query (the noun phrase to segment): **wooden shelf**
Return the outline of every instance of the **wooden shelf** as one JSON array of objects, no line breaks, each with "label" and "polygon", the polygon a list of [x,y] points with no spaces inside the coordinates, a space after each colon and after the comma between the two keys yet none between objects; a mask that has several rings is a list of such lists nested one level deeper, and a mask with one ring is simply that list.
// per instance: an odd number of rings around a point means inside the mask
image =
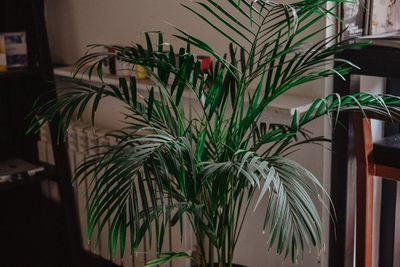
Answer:
[{"label": "wooden shelf", "polygon": [[[293,115],[296,111],[299,113],[303,113],[308,110],[314,100],[311,98],[305,97],[289,94],[284,94],[275,100],[267,107],[267,111],[280,114],[289,115]],[[72,66],[65,67],[54,68],[54,74],[59,77],[72,78],[75,68]],[[91,78],[85,73],[77,73],[76,78],[87,82],[102,83],[101,79],[94,73]],[[120,76],[108,74],[103,74],[103,82],[109,84],[117,86],[119,85],[119,80]],[[147,90],[147,87],[155,85],[151,80],[138,80],[137,82],[138,90]],[[185,93],[187,97],[190,97],[189,93]]]},{"label": "wooden shelf", "polygon": [[54,166],[41,162],[35,162],[35,164],[45,168],[44,169],[44,170],[36,174],[31,176],[25,175],[21,177],[21,179],[11,181],[1,182],[0,183],[0,191],[3,190],[8,190],[8,189],[31,184],[42,181],[43,180],[54,180],[55,178],[55,170]]}]

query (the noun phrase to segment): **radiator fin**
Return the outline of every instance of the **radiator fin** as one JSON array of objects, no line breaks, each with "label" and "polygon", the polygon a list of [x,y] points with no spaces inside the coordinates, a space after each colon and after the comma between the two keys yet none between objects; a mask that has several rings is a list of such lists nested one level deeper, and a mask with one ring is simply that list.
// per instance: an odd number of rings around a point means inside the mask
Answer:
[{"label": "radiator fin", "polygon": [[[87,233],[87,213],[88,199],[91,189],[86,180],[82,182],[74,181],[73,185],[74,189],[76,202],[78,207],[82,236],[84,243],[84,248],[104,258],[111,260],[115,263],[127,267],[142,267],[147,260],[154,258],[155,252],[147,247],[149,243],[147,239],[142,243],[138,250],[131,255],[132,249],[129,242],[122,258],[120,257],[120,253],[118,250],[115,258],[111,257],[108,252],[108,230],[110,226],[109,221],[104,228],[97,243],[93,237],[92,243],[87,242],[88,238]],[[71,171],[74,173],[79,164],[83,162],[87,156],[98,152],[102,145],[115,144],[117,140],[107,134],[109,130],[96,128],[84,122],[77,121],[72,123],[68,131],[68,151]],[[184,238],[181,243],[179,226],[168,229],[164,244],[166,251],[184,251],[191,252],[193,245],[193,237],[187,220],[184,220]],[[39,160],[50,164],[54,164],[54,157],[52,151],[50,132],[47,124],[40,131],[40,138],[38,145]],[[43,194],[56,201],[60,201],[60,196],[56,183],[49,181],[45,181],[42,186]],[[187,259],[177,259],[168,266],[181,267],[189,267],[191,262]],[[126,235],[129,236],[130,232],[128,227]],[[155,244],[154,239],[151,244]]]}]

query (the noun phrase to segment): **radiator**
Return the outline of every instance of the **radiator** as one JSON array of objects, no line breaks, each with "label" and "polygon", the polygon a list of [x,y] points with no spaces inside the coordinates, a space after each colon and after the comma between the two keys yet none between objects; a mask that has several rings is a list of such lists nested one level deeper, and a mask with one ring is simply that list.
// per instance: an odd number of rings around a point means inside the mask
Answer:
[{"label": "radiator", "polygon": [[[155,253],[148,248],[149,240],[144,240],[140,246],[138,251],[131,255],[131,251],[130,242],[126,242],[126,249],[122,258],[118,250],[117,257],[110,257],[108,250],[108,243],[107,234],[110,223],[106,224],[98,241],[87,242],[87,216],[86,209],[91,188],[86,182],[73,184],[77,206],[79,214],[82,238],[84,242],[84,248],[89,251],[102,257],[110,260],[117,264],[128,267],[142,267],[146,261],[155,257]],[[115,138],[105,135],[110,130],[94,128],[90,125],[83,122],[73,122],[68,132],[68,141],[67,145],[68,149],[71,171],[74,172],[79,164],[88,156],[92,153],[99,152],[92,148],[99,145],[112,144],[116,142]],[[169,228],[164,244],[163,251],[184,251],[191,254],[193,247],[193,235],[187,220],[184,220],[184,236],[181,241],[179,226]],[[47,125],[40,130],[40,138],[38,142],[38,146],[39,160],[50,164],[54,164],[54,159],[52,151],[50,132]],[[44,195],[56,201],[60,201],[60,197],[56,183],[50,181],[42,182],[42,190]],[[190,260],[186,259],[178,259],[168,265],[175,267],[190,267]],[[127,236],[129,236],[129,229],[127,229]],[[153,240],[152,244],[156,244]]]}]

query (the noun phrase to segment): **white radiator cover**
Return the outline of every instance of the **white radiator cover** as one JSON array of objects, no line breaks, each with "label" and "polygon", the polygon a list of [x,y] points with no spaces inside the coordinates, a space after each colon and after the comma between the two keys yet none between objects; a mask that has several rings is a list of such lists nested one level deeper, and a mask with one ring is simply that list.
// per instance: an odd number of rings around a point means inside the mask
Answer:
[{"label": "white radiator cover", "polygon": [[[126,249],[122,258],[118,250],[116,257],[110,257],[108,250],[108,230],[110,223],[105,226],[97,243],[94,239],[91,243],[87,242],[87,211],[88,195],[91,189],[85,181],[81,183],[75,182],[73,184],[77,206],[79,214],[82,238],[84,242],[85,249],[112,261],[125,267],[142,267],[146,261],[155,257],[154,250],[148,247],[149,241],[145,240],[141,245],[138,251],[131,255],[130,241],[126,243]],[[68,149],[70,164],[72,174],[88,155],[98,152],[98,148],[92,148],[102,145],[112,144],[116,142],[115,138],[105,135],[111,130],[105,129],[100,129],[93,127],[89,124],[82,122],[74,121],[68,131]],[[192,231],[189,224],[184,222],[184,236],[181,242],[179,226],[175,227],[170,227],[164,242],[164,251],[184,251],[191,254],[194,244],[194,239]],[[40,131],[40,139],[38,142],[39,160],[50,164],[54,164],[54,157],[52,151],[50,132],[46,124]],[[47,181],[42,183],[42,190],[44,195],[56,201],[60,201],[57,184],[51,181]],[[190,267],[190,260],[186,259],[176,259],[169,265],[176,267]],[[127,232],[128,237],[130,233],[128,227]]]}]

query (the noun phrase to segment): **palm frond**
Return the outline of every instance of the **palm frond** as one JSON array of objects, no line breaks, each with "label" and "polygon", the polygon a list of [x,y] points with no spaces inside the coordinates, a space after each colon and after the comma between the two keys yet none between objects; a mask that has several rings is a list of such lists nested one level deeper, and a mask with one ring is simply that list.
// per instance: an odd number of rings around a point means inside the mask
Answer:
[{"label": "palm frond", "polygon": [[184,208],[188,196],[192,193],[189,181],[183,176],[179,174],[182,169],[190,169],[193,164],[189,162],[190,158],[185,155],[192,151],[187,141],[181,138],[175,138],[166,132],[156,128],[145,129],[154,133],[141,136],[141,132],[127,133],[122,137],[117,145],[104,147],[103,152],[93,155],[80,165],[76,172],[76,179],[93,179],[89,181],[92,186],[89,198],[88,215],[88,236],[91,238],[96,225],[100,222],[99,234],[108,220],[112,218],[112,224],[114,230],[110,233],[109,241],[113,243],[112,250],[116,251],[115,245],[120,235],[125,236],[121,231],[125,231],[128,225],[131,229],[131,233],[134,238],[132,242],[137,247],[144,237],[144,233],[147,232],[151,241],[151,230],[154,223],[158,252],[162,247],[165,228],[178,208]]},{"label": "palm frond", "polygon": [[[325,115],[333,116],[335,126],[338,121],[339,115],[342,112],[359,112],[365,115],[371,113],[379,115],[388,119],[399,120],[400,118],[400,111],[399,107],[400,103],[400,97],[389,95],[374,95],[369,93],[361,92],[350,95],[342,96],[336,94],[332,94],[326,97],[315,100],[307,111],[301,115],[295,114],[292,118],[290,129],[275,129],[266,133],[260,137],[253,147],[256,150],[269,143],[274,143],[274,146],[268,149],[263,153],[266,155],[270,155],[277,144],[286,142],[286,146],[290,144],[289,140],[297,137],[303,128],[311,122]],[[316,140],[310,139],[313,143]]]},{"label": "palm frond", "polygon": [[[317,178],[314,175],[299,164],[286,158],[270,158],[271,164],[275,169],[277,174],[273,180],[273,185],[270,192],[269,199],[264,222],[264,229],[269,225],[270,229],[270,235],[268,242],[270,247],[276,244],[278,254],[290,255],[294,263],[302,254],[306,247],[309,249],[314,246],[322,250],[322,223],[313,200],[311,199],[310,194],[318,194],[320,202],[322,200],[318,192],[325,193]],[[310,184],[316,187],[311,187]]]},{"label": "palm frond", "polygon": [[[167,227],[180,223],[185,215],[194,231],[199,248],[202,266],[215,259],[213,254],[207,255],[205,243],[209,241],[210,250],[221,263],[231,265],[233,253],[252,200],[256,200],[255,209],[265,202],[264,230],[268,230],[268,247],[276,247],[277,252],[296,261],[307,247],[322,248],[322,224],[312,197],[326,194],[316,177],[299,164],[285,157],[301,145],[327,142],[326,138],[314,135],[306,130],[309,123],[325,115],[330,116],[337,124],[340,112],[372,113],[395,119],[400,119],[400,98],[387,95],[377,96],[365,93],[342,96],[335,94],[315,100],[306,112],[294,114],[289,125],[260,125],[260,119],[266,108],[281,95],[299,85],[325,77],[346,75],[354,65],[349,61],[332,57],[341,50],[368,45],[350,40],[331,44],[338,35],[328,36],[323,34],[330,26],[320,22],[334,11],[325,7],[328,2],[341,3],[343,0],[308,0],[285,4],[264,0],[230,0],[224,1],[202,0],[184,6],[188,11],[215,30],[227,45],[227,54],[219,55],[210,45],[193,35],[177,27],[175,37],[185,42],[187,46],[177,49],[167,42],[161,32],[145,32],[145,45],[135,44],[128,46],[91,45],[88,52],[77,63],[73,87],[59,93],[58,99],[37,102],[30,115],[31,121],[29,131],[38,131],[43,124],[59,116],[59,138],[65,138],[71,121],[82,118],[85,112],[89,112],[92,123],[96,120],[96,112],[104,98],[115,98],[124,105],[125,127],[110,134],[118,141],[116,145],[104,146],[80,165],[76,173],[76,181],[87,181],[90,186],[88,213],[88,231],[90,239],[100,235],[107,221],[111,221],[108,240],[110,253],[123,252],[128,241],[136,251],[145,237],[156,240],[157,259],[150,261],[149,266],[167,262],[186,253],[162,253],[164,237]],[[125,63],[141,65],[146,69],[152,82],[145,91],[139,90],[135,78],[121,78],[118,86],[108,84],[103,81],[103,63],[111,57],[117,58]],[[203,50],[214,59],[211,70],[201,70],[201,63],[191,49],[191,45]],[[99,86],[79,80],[81,73],[98,76],[102,82]],[[195,104],[187,106],[184,102],[188,95]]]}]

